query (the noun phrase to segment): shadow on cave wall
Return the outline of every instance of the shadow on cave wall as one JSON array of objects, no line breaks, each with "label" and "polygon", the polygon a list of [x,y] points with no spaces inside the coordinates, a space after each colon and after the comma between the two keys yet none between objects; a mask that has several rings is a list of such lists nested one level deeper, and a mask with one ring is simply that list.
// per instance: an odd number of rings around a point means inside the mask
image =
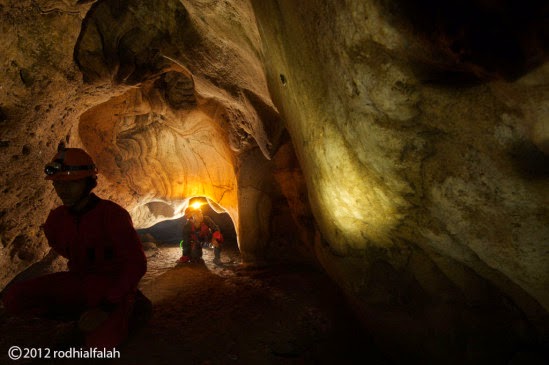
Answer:
[{"label": "shadow on cave wall", "polygon": [[420,79],[428,83],[447,85],[472,85],[486,81],[499,80],[513,81],[540,66],[548,60],[549,39],[549,28],[547,22],[549,11],[549,2],[542,0],[493,0],[489,1],[469,0],[450,0],[446,1],[428,0],[409,1],[405,0],[377,0],[387,21],[415,38],[426,51],[417,56],[408,56],[417,62],[415,67]]},{"label": "shadow on cave wall", "polygon": [[[170,59],[176,59],[179,52],[176,45],[182,46],[188,49],[199,43],[200,35],[191,22],[188,12],[180,2],[174,1],[153,1],[141,2],[139,7],[132,7],[133,12],[127,9],[132,6],[132,1],[98,1],[93,4],[82,24],[82,29],[76,44],[73,57],[83,75],[85,82],[92,83],[102,79],[112,79],[119,84],[135,85],[147,79],[152,78],[171,63]],[[169,19],[165,14],[170,14]]]}]

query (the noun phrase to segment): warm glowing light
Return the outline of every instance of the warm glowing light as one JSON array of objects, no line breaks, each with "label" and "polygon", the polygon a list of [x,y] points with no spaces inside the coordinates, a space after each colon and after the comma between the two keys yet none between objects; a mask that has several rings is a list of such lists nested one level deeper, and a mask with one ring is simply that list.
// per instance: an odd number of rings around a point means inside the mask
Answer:
[{"label": "warm glowing light", "polygon": [[323,230],[323,234],[334,249],[343,252],[348,248],[359,249],[374,245],[388,248],[392,243],[389,233],[398,223],[401,218],[401,209],[407,204],[397,194],[393,193],[385,180],[379,177],[378,169],[391,167],[381,166],[373,159],[364,162],[358,160],[356,155],[351,151],[337,129],[327,123],[314,138],[315,144],[314,154],[310,153],[306,156],[311,158],[309,167],[317,178],[311,182],[311,199],[316,209],[316,217]]},{"label": "warm glowing light", "polygon": [[191,207],[194,209],[199,209],[203,204],[199,202],[195,202],[191,204]]}]

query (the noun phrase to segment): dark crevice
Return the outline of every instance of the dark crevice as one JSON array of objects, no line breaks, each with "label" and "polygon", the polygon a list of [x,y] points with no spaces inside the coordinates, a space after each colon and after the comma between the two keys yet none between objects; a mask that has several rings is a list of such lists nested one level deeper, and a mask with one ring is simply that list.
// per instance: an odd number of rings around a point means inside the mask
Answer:
[{"label": "dark crevice", "polygon": [[[419,70],[429,82],[465,85],[469,83],[475,84],[475,80],[486,81],[501,79],[510,81],[515,80],[541,65],[548,60],[549,41],[549,28],[547,24],[549,13],[549,2],[540,0],[494,0],[490,1],[470,0],[451,0],[447,1],[425,0],[410,1],[404,0],[378,0],[386,19],[397,28],[409,34],[426,49],[419,61],[425,65]],[[426,73],[431,68],[435,71],[426,78]]]},{"label": "dark crevice", "polygon": [[513,145],[508,152],[516,171],[520,173],[523,178],[530,179],[544,179],[549,178],[549,157],[540,150],[532,143],[529,141],[522,141]]}]

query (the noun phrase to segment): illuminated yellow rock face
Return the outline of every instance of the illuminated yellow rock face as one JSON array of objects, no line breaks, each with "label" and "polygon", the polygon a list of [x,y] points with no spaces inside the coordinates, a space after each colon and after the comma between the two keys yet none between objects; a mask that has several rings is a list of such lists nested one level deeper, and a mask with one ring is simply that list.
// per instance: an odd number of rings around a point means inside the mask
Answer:
[{"label": "illuminated yellow rock face", "polygon": [[[20,270],[41,257],[46,247],[40,228],[48,211],[58,204],[50,185],[42,180],[42,167],[53,155],[59,141],[88,149],[100,168],[98,193],[127,207],[138,229],[182,214],[192,196],[205,196],[216,209],[228,211],[236,227],[241,253],[246,262],[299,255],[317,263],[340,284],[367,325],[390,338],[414,338],[413,328],[435,333],[478,320],[469,310],[470,304],[503,310],[508,297],[531,320],[545,321],[549,307],[549,264],[548,115],[549,72],[540,24],[538,4],[526,4],[515,22],[514,10],[497,1],[443,2],[394,0],[390,1],[199,0],[103,1],[94,2],[10,0],[0,10],[2,30],[0,62],[6,66],[0,90],[1,208],[0,285],[6,282]],[[403,324],[402,333],[383,332],[394,317]],[[455,18],[453,14],[463,14],[470,23]],[[448,315],[450,323],[437,321]],[[463,312],[468,322],[455,315]]]},{"label": "illuminated yellow rock face", "polygon": [[[391,277],[411,275],[420,289],[397,300],[421,300],[423,290],[434,295],[448,295],[439,286],[455,286],[472,296],[468,282],[487,280],[514,297],[521,306],[539,314],[549,310],[549,255],[545,243],[549,239],[547,202],[549,198],[546,146],[547,136],[544,132],[548,73],[536,54],[547,54],[534,35],[536,24],[520,23],[504,49],[497,48],[489,27],[506,29],[496,18],[488,17],[472,25],[452,23],[452,6],[442,6],[432,9],[397,1],[390,5],[367,1],[348,2],[342,7],[333,2],[318,6],[286,1],[253,1],[266,51],[268,79],[272,97],[285,119],[309,188],[310,203],[321,233],[317,241],[317,253],[323,265],[363,308],[384,302],[372,294],[377,284],[384,289],[387,301],[392,291],[406,293]],[[446,284],[432,282],[420,266],[419,260],[445,273]],[[489,14],[483,4],[454,5],[461,14]],[[535,15],[534,6],[520,11]],[[450,24],[463,30],[454,34]],[[504,9],[505,17],[512,13],[512,9]],[[366,311],[365,318],[373,316]]]},{"label": "illuminated yellow rock face", "polygon": [[171,110],[157,89],[144,87],[140,89],[131,89],[121,96],[93,108],[82,115],[79,126],[80,136],[85,147],[101,167],[101,175],[105,180],[105,191],[117,192],[115,198],[127,199],[124,205],[130,210],[135,224],[140,227],[148,227],[160,221],[182,216],[191,196],[206,196],[229,212],[234,221],[238,223],[237,204],[237,188],[234,168],[235,157],[229,146],[228,136],[222,130],[219,123],[200,109],[200,103],[195,100],[187,109]]},{"label": "illuminated yellow rock face", "polygon": [[104,190],[120,194],[138,227],[147,227],[162,220],[181,216],[191,196],[203,196],[211,200],[213,205],[228,212],[238,229],[239,224],[238,191],[236,173],[238,154],[258,145],[265,156],[269,157],[280,130],[276,112],[270,101],[257,53],[257,42],[251,44],[227,28],[226,18],[237,16],[246,20],[236,25],[250,39],[258,37],[253,23],[249,23],[250,7],[244,2],[235,7],[227,5],[204,9],[201,3],[183,5],[177,1],[153,1],[139,6],[130,4],[125,12],[106,2],[98,4],[89,11],[74,54],[86,80],[90,83],[100,85],[106,82],[134,86],[122,94],[88,110],[80,119],[79,131],[82,142],[97,160],[109,185]]},{"label": "illuminated yellow rock face", "polygon": [[391,231],[398,223],[407,204],[396,191],[386,184],[377,171],[371,171],[375,168],[357,159],[336,127],[329,122],[319,128],[305,126],[305,130],[314,131],[305,138],[311,141],[310,148],[305,164],[315,177],[311,183],[313,187],[310,195],[322,227],[327,230],[325,234],[328,241],[333,242],[332,247],[342,254],[348,254],[348,250],[356,249],[361,250],[371,245],[383,247],[388,247],[392,246],[390,237]]},{"label": "illuminated yellow rock face", "polygon": [[[137,228],[146,228],[162,220],[181,217],[191,197],[206,197],[214,210],[228,212],[238,233],[239,244],[247,261],[252,261],[264,254],[269,238],[270,199],[280,199],[280,191],[273,193],[272,158],[283,141],[284,128],[270,98],[262,65],[259,37],[251,5],[246,1],[226,3],[197,1],[182,3],[176,0],[120,3],[107,1],[70,5],[65,1],[53,1],[34,7],[28,1],[5,6],[4,20],[26,15],[20,27],[9,28],[10,21],[2,22],[5,32],[2,61],[12,65],[2,89],[2,128],[5,132],[2,181],[6,186],[20,180],[27,182],[15,196],[12,189],[5,189],[2,213],[7,223],[3,225],[1,263],[6,269],[0,280],[2,284],[30,262],[39,259],[47,248],[39,227],[50,209],[59,203],[49,183],[42,180],[43,165],[53,156],[58,143],[62,141],[72,147],[82,147],[89,151],[99,168],[98,195],[114,200],[128,209]],[[23,195],[34,202],[30,205],[17,202]],[[15,169],[8,166],[22,156]]]}]

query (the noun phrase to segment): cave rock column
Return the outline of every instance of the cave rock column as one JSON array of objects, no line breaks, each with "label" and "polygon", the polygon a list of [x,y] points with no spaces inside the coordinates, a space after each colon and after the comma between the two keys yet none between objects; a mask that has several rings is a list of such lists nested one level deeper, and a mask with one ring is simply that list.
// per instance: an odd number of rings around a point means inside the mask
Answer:
[{"label": "cave rock column", "polygon": [[238,201],[239,209],[238,222],[239,220],[238,228],[239,246],[243,263],[247,264],[256,263],[261,263],[264,259],[263,254],[266,250],[270,237],[270,231],[269,219],[271,215],[272,205],[270,194],[272,183],[272,176],[270,172],[270,164],[266,162],[265,158],[259,149],[254,149],[244,153],[239,156],[238,167]]}]

